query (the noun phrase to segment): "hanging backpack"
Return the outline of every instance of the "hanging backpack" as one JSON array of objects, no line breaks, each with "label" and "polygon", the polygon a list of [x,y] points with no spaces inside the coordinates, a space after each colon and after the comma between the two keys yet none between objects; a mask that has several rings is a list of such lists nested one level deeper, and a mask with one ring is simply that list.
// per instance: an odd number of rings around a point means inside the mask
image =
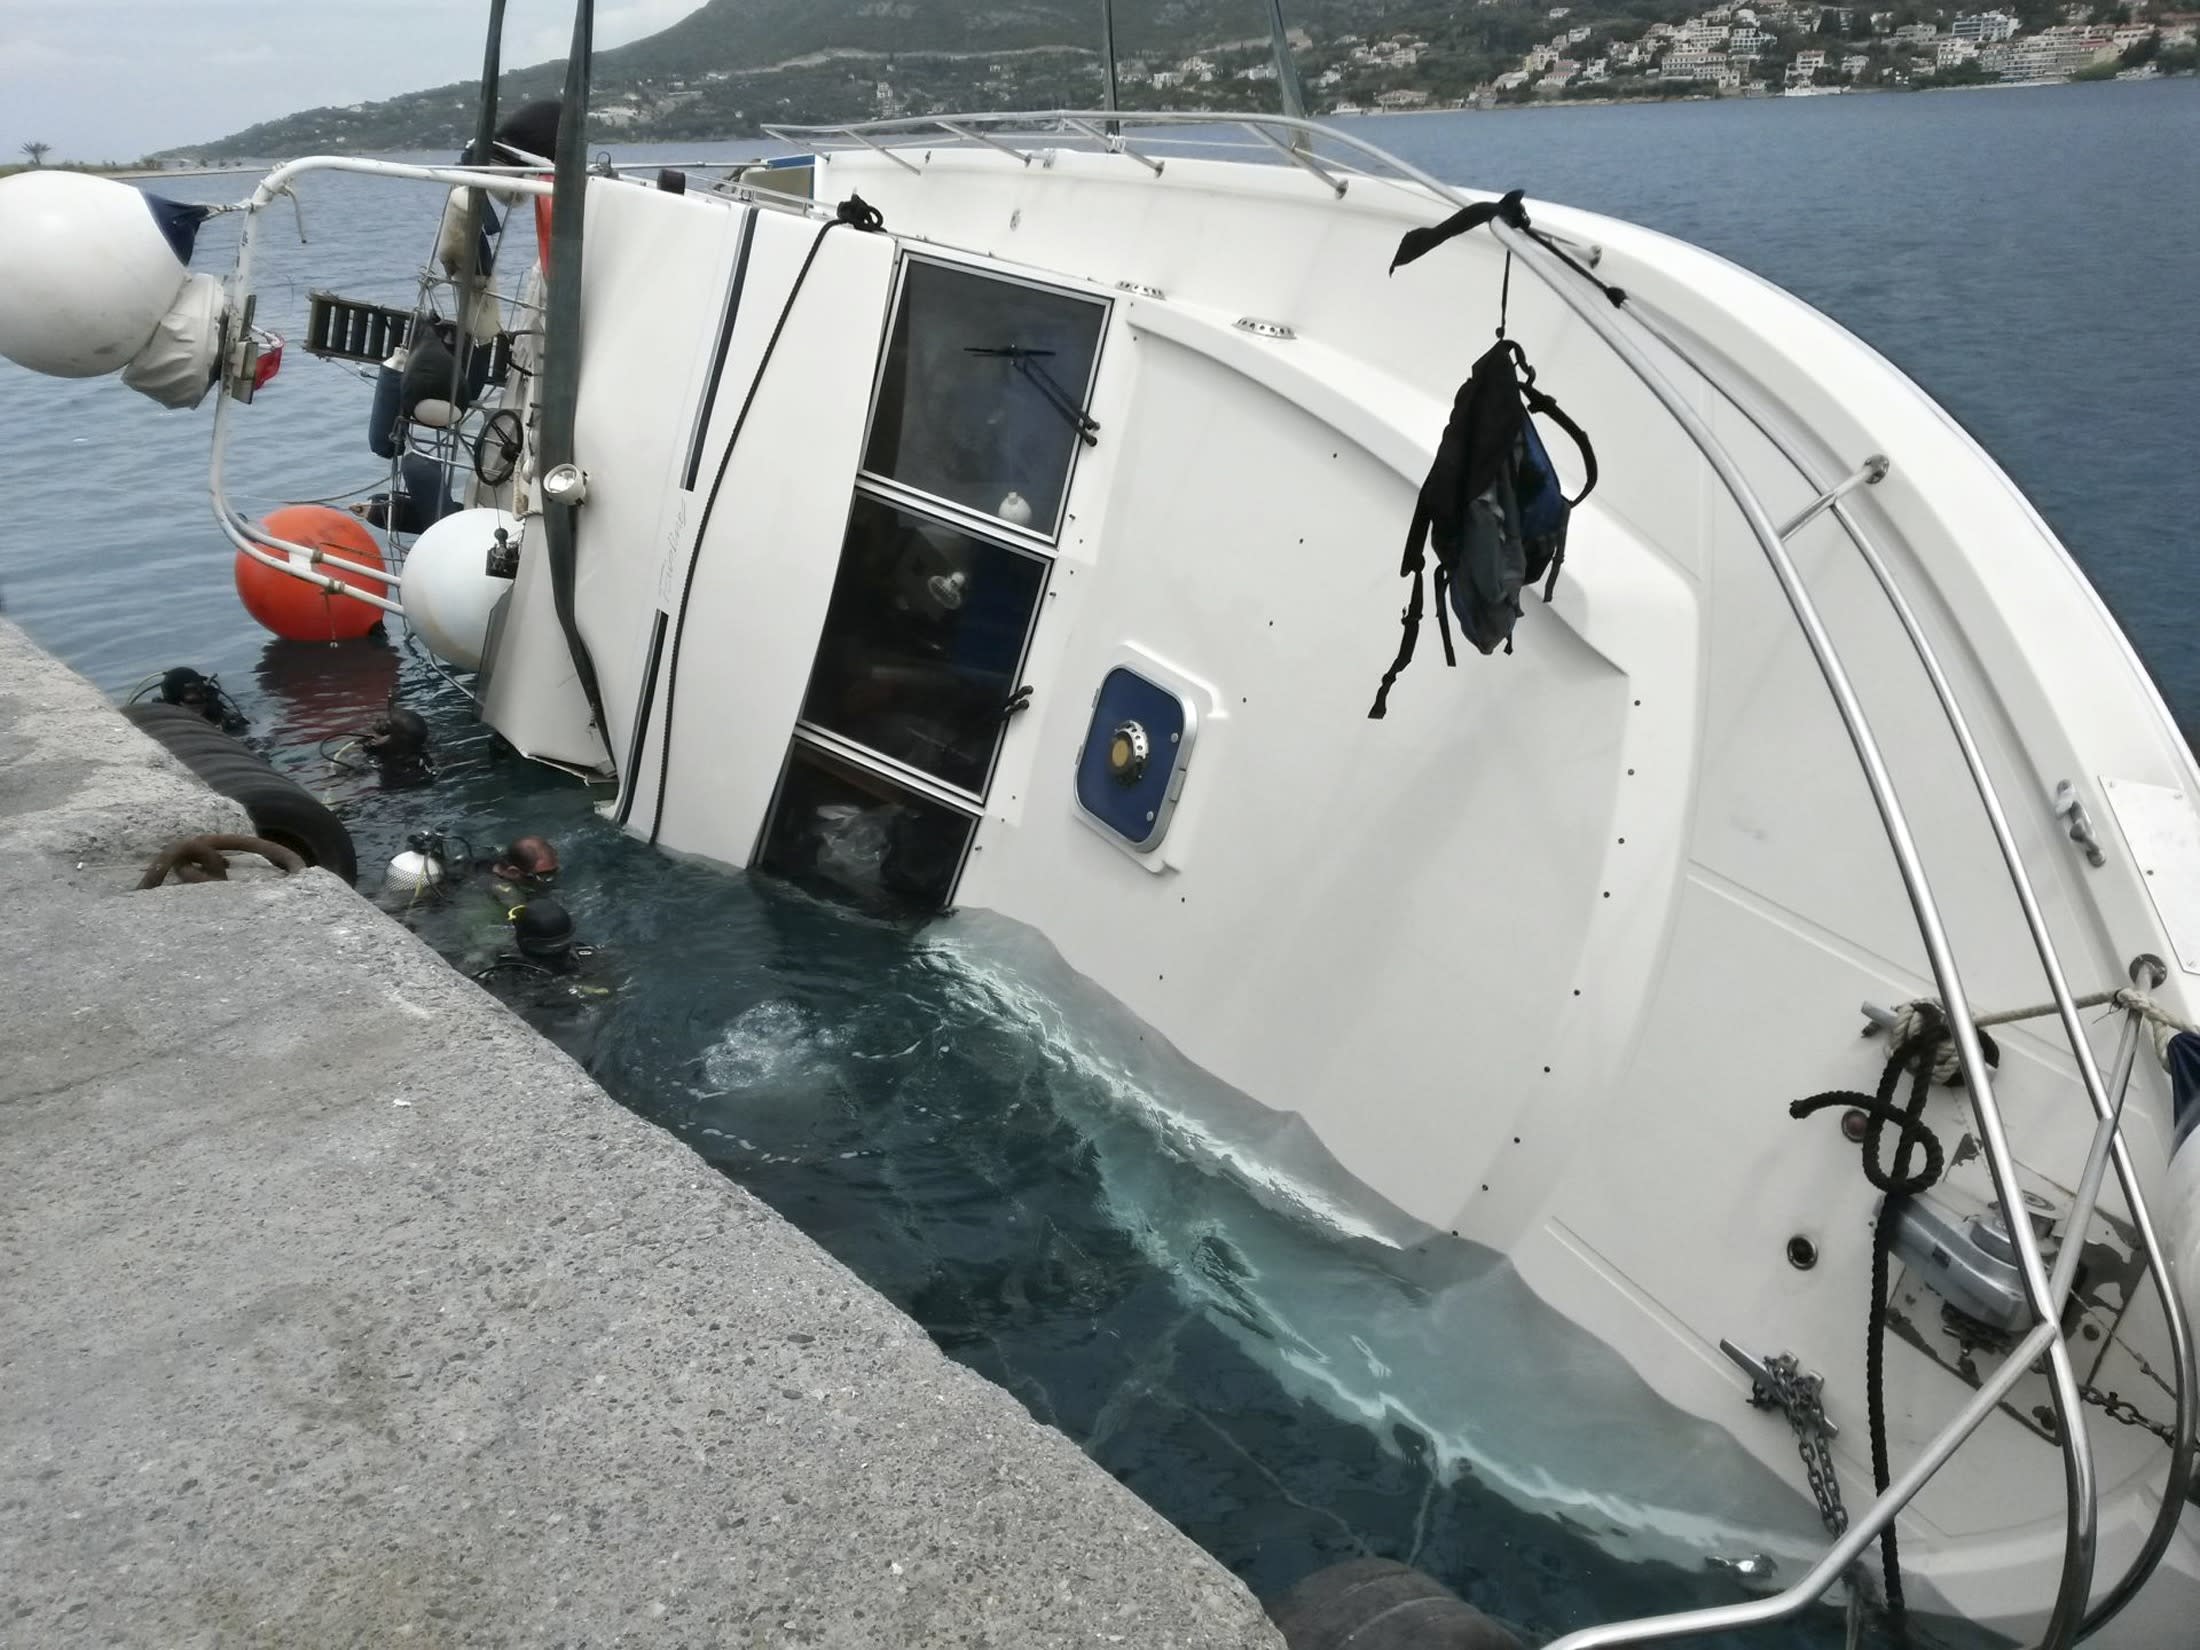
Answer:
[{"label": "hanging backpack", "polygon": [[[1426,551],[1434,545],[1437,620],[1448,666],[1456,664],[1449,619],[1456,615],[1463,635],[1482,654],[1511,649],[1522,587],[1544,579],[1544,600],[1550,601],[1564,557],[1570,513],[1593,489],[1599,472],[1587,435],[1537,383],[1521,345],[1505,337],[1502,306],[1497,341],[1477,362],[1457,394],[1431,469],[1421,488],[1402,559],[1401,575],[1415,581],[1403,615],[1401,648],[1381,682],[1369,716],[1383,718],[1391,685],[1414,656],[1423,609]],[[1546,416],[1569,436],[1581,454],[1586,478],[1579,494],[1567,499],[1533,419]],[[1517,192],[1498,203],[1471,209],[1440,229],[1408,234],[1393,269],[1458,233],[1518,205]]]}]

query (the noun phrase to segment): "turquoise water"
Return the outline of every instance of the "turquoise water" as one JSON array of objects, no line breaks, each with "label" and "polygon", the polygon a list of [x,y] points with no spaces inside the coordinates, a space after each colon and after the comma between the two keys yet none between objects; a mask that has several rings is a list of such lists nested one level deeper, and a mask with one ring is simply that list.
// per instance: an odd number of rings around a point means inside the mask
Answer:
[{"label": "turquoise water", "polygon": [[[375,867],[414,829],[436,825],[484,846],[531,828],[559,841],[568,867],[561,888],[616,995],[521,1004],[623,1100],[760,1194],[912,1314],[954,1355],[1007,1387],[1267,1595],[1322,1563],[1368,1551],[1412,1559],[1537,1640],[1591,1620],[1735,1596],[1720,1574],[1613,1556],[1648,1553],[1593,1496],[1562,1518],[1521,1512],[1492,1432],[1549,1438],[1554,1470],[1600,1489],[1588,1462],[1665,1451],[1678,1478],[1665,1504],[1714,1510],[1764,1489],[1679,1423],[1645,1442],[1639,1392],[1559,1339],[1501,1266],[1429,1279],[1254,1194],[1171,1118],[1182,1073],[1127,1066],[1106,1018],[1068,1009],[976,935],[857,918],[778,885],[665,861],[604,828],[583,788],[501,753],[453,692],[407,652],[371,642],[334,649],[267,642],[238,609],[203,497],[207,414],[166,414],[111,383],[57,384],[0,366],[0,603],[44,643],[117,693],[169,663],[220,671],[272,756],[342,808]],[[2192,450],[2200,352],[2188,314],[2200,251],[2200,87],[2188,82],[2000,94],[1552,111],[1368,122],[1378,139],[1445,175],[1610,210],[1705,243],[1814,300],[1918,377],[2001,458],[2086,565],[2189,727],[2200,714],[2200,656],[2179,574],[2200,499]],[[307,246],[271,218],[262,317],[296,335],[309,283],[405,303],[437,203],[398,186],[334,178],[306,192]],[[364,386],[340,368],[297,356],[240,425],[233,484],[254,505],[331,494],[377,479],[363,446]],[[393,688],[430,715],[443,775],[429,790],[389,792],[324,764],[319,742],[362,727]],[[485,892],[463,890],[449,906],[402,913],[454,959],[477,966],[495,954],[496,920]],[[1748,1643],[1836,1644],[1822,1620]],[[235,219],[210,226],[199,266],[222,267]],[[234,180],[177,180],[170,193],[241,194]]]}]

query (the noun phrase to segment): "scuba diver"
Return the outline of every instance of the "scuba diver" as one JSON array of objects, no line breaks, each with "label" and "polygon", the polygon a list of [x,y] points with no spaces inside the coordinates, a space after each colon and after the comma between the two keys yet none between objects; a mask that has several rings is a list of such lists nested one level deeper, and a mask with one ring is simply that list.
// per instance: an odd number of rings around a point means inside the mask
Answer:
[{"label": "scuba diver", "polygon": [[561,866],[556,846],[542,835],[528,834],[515,838],[486,865],[488,881],[478,887],[484,898],[480,901],[465,900],[459,913],[465,937],[463,969],[471,973],[481,967],[486,956],[501,955],[519,939],[514,929],[514,911],[548,892],[556,880]]},{"label": "scuba diver", "polygon": [[544,836],[529,834],[515,838],[491,866],[491,873],[497,880],[496,896],[509,904],[519,902],[526,892],[542,890],[554,883],[561,866],[555,846]]},{"label": "scuba diver", "polygon": [[166,670],[159,679],[158,689],[161,702],[193,710],[212,725],[233,736],[241,735],[249,728],[249,722],[233,697],[221,686],[218,677],[205,675],[189,667],[180,666]]},{"label": "scuba diver", "polygon": [[603,948],[578,943],[573,918],[560,902],[537,893],[507,912],[511,949],[472,973],[474,979],[583,1065],[587,1065],[611,1002],[617,994],[617,982],[608,976]]},{"label": "scuba diver", "polygon": [[430,736],[426,721],[416,712],[394,702],[357,742],[377,768],[385,788],[405,788],[430,783],[436,772],[429,752]]}]

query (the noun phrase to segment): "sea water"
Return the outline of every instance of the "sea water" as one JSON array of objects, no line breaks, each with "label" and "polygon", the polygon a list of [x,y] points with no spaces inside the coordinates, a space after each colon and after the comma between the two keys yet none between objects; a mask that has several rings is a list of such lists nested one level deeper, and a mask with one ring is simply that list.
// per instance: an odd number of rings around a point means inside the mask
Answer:
[{"label": "sea water", "polygon": [[[608,998],[531,997],[521,1005],[626,1104],[678,1134],[911,1313],[949,1353],[1002,1384],[1267,1596],[1323,1563],[1371,1552],[1416,1562],[1537,1641],[1584,1622],[1741,1596],[1702,1556],[1750,1531],[1783,1555],[1810,1546],[1803,1503],[1714,1431],[1659,1405],[1621,1365],[1551,1320],[1504,1266],[1469,1252],[1403,1257],[1288,1172],[1289,1140],[1232,1139],[1198,1103],[1202,1076],[1168,1060],[1024,937],[978,919],[905,926],[848,913],[772,883],[671,862],[609,831],[585,788],[511,757],[417,655],[375,641],[334,649],[266,641],[238,609],[203,495],[208,415],[167,414],[108,382],[58,383],[0,367],[0,602],[42,642],[119,695],[170,663],[221,672],[271,757],[345,812],[368,874],[422,827],[483,851],[525,829],[553,836],[566,856],[559,894],[595,945]],[[2188,311],[2200,260],[2200,85],[2172,82],[1968,96],[1866,97],[1370,120],[1366,133],[1443,176],[1610,211],[1700,242],[1802,294],[1880,348],[1940,399],[2010,470],[2087,568],[2188,727],[2200,716],[2200,656],[2181,574],[2200,495],[2192,448],[2200,354]],[[287,211],[266,221],[261,319],[296,336],[309,284],[406,305],[438,204],[429,192],[351,177],[305,185],[302,245]],[[344,493],[378,480],[363,443],[367,388],[345,369],[298,356],[239,425],[231,485],[249,508]],[[328,761],[395,690],[427,713],[438,737],[438,782],[397,792]],[[462,968],[481,968],[500,950],[498,915],[478,885],[440,904],[392,907]],[[1824,1616],[1747,1642],[1832,1645],[1839,1627]],[[235,198],[241,179],[170,180],[185,198]],[[199,266],[224,265],[236,219],[210,225]]]}]

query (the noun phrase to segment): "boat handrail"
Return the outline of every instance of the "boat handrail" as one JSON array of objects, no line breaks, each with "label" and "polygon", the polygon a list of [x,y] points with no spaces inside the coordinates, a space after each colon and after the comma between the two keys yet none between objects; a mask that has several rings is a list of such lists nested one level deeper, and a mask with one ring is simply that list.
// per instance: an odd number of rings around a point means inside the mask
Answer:
[{"label": "boat handrail", "polygon": [[[1637,299],[1619,307],[1536,237],[1499,220],[1490,226],[1499,241],[1606,343],[1684,431],[1723,485],[1771,568],[1843,722],[1895,857],[1977,1120],[1997,1203],[2013,1244],[2034,1324],[2026,1339],[1803,1580],[1772,1598],[1578,1630],[1547,1650],[1599,1650],[1766,1623],[1795,1615],[1826,1593],[2044,1352],[2065,1473],[2066,1533],[2057,1591],[2040,1650],[2063,1650],[2124,1606],[2155,1567],[2173,1535],[2193,1468],[2195,1377],[2190,1331],[2120,1128],[2140,1016],[2127,1012],[2115,1094],[2104,1083],[2000,798],[1946,672],[1908,599],[1845,497],[1887,473],[1879,456],[1830,481],[1748,409],[1697,350],[1646,315]],[[2049,1273],[2023,1206],[2013,1152],[1948,931],[1891,773],[1835,644],[1786,546],[1787,537],[1829,510],[1872,572],[1927,673],[1988,818],[2096,1120],[2070,1230],[2081,1231],[2092,1218],[2107,1161],[2113,1162],[2165,1312],[2179,1383],[2169,1482],[2154,1526],[2130,1566],[2097,1606],[2089,1609],[2099,1501],[2077,1379],[2060,1318],[2075,1268]],[[915,171],[895,149],[929,141],[1004,148],[1004,133],[1081,138],[1099,151],[1123,153],[1159,175],[1166,158],[1132,147],[1125,129],[1158,128],[1148,141],[1166,143],[1169,128],[1241,127],[1343,195],[1345,185],[1312,162],[1315,141],[1349,151],[1339,171],[1419,188],[1447,207],[1464,206],[1469,196],[1363,138],[1298,116],[1229,112],[1020,111],[986,115],[914,116],[830,126],[765,125],[773,138],[823,147],[834,142],[861,145]],[[1630,329],[1667,348],[1765,433],[1814,489],[1813,503],[1785,527],[1776,525],[1738,462]]]},{"label": "boat handrail", "polygon": [[1253,148],[1284,151],[1282,158],[1311,171],[1341,195],[1344,191],[1314,163],[1313,143],[1331,144],[1355,158],[1350,164],[1334,156],[1331,162],[1352,177],[1412,186],[1455,208],[1468,200],[1458,190],[1376,144],[1326,122],[1293,115],[1222,111],[1061,110],[910,115],[828,125],[763,124],[761,129],[774,139],[816,149],[838,144],[882,151],[905,167],[911,164],[893,153],[896,149],[976,144],[998,147],[1006,135],[1054,139],[1055,146],[1126,155],[1151,169],[1173,157],[1134,146],[1130,134],[1150,127],[1143,135],[1154,143],[1193,146],[1199,141],[1169,135],[1176,130],[1237,127],[1254,140]]},{"label": "boat handrail", "polygon": [[[2023,1212],[2016,1166],[1967,994],[1937,899],[1878,741],[1831,635],[1763,501],[1705,418],[1651,357],[1603,290],[1580,280],[1531,234],[1500,220],[1489,225],[1497,239],[1610,347],[1688,435],[1742,515],[1774,575],[1841,717],[1897,864],[1978,1122],[1978,1131],[2003,1219],[2008,1223],[2037,1338],[2043,1340],[2066,1479],[2066,1535],[2058,1591],[2041,1650],[2062,1650],[2073,1642],[2088,1600],[2096,1544],[2097,1494],[2075,1371],[2036,1235]],[[1589,1650],[1710,1630],[1698,1623],[1663,1631],[1664,1624],[1718,1612],[1688,1612],[1632,1624],[1625,1634],[1593,1629],[1562,1638],[1551,1650]],[[1744,1626],[1765,1618],[1755,1603],[1725,1607],[1739,1613],[1723,1625]],[[1944,1459],[1959,1440],[1944,1428],[1923,1460]],[[1900,1509],[1892,1488],[1872,1510],[1882,1524]],[[1810,1601],[1792,1590],[1779,1596],[1791,1613]],[[1964,1411],[1975,1427],[1983,1412]],[[1845,1534],[1834,1551],[1853,1545]]]},{"label": "boat handrail", "polygon": [[[377,583],[394,594],[402,575],[386,567],[372,567],[270,534],[236,508],[226,491],[226,467],[235,362],[225,359],[220,365],[211,437],[209,495],[217,525],[237,550],[262,565],[402,618],[401,603],[317,570],[326,565]],[[551,184],[536,177],[513,175],[510,168],[407,163],[352,156],[304,156],[278,166],[263,177],[245,202],[237,256],[229,282],[231,297],[242,300],[251,294],[260,219],[300,176],[326,171],[450,186],[493,184],[496,193],[536,197],[552,193]]]},{"label": "boat handrail", "polygon": [[[1819,469],[1758,399],[1710,365],[1712,350],[1686,347],[1677,323],[1636,299],[1635,318],[1654,338],[1697,371],[1711,388],[1762,435],[1819,495],[1811,508],[1782,530],[1786,538],[1822,511],[1829,511],[1879,586],[1925,671],[1950,728],[1989,824],[2050,988],[2057,1014],[2098,1126],[2119,1116],[2130,1074],[2129,1049],[2139,1012],[2129,1011],[2111,1100],[2081,1023],[2075,999],[2001,800],[1959,699],[1911,603],[1874,538],[1844,498],[1854,475],[1828,488]],[[2152,1278],[2161,1296],[2176,1381],[2170,1474],[2149,1536],[2116,1585],[2087,1614],[2078,1636],[2088,1636],[2128,1603],[2173,1540],[2194,1471],[2196,1397],[2200,1397],[2200,1375],[2189,1325],[2140,1182],[2118,1126],[2110,1143],[2117,1177]],[[2133,984],[2146,989],[2161,981],[2134,977]]]}]

